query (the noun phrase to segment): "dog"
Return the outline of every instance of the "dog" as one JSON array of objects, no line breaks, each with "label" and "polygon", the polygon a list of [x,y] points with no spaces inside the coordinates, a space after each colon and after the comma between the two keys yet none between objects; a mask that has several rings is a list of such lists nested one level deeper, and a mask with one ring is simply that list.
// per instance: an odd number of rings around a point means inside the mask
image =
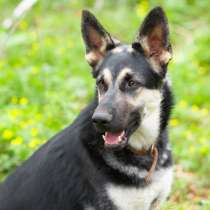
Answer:
[{"label": "dog", "polygon": [[96,89],[94,99],[81,113],[71,125],[56,135],[40,148],[26,161],[13,172],[2,184],[0,188],[0,210],[151,210],[158,209],[167,198],[170,192],[173,178],[173,163],[168,134],[168,123],[173,105],[173,95],[167,78],[167,67],[172,55],[171,45],[169,39],[169,30],[166,15],[161,7],[156,7],[149,12],[138,31],[135,40],[130,44],[123,44],[108,33],[98,21],[93,14],[86,10],[82,11],[82,34],[86,48],[86,58],[92,69],[92,74],[96,81]]}]

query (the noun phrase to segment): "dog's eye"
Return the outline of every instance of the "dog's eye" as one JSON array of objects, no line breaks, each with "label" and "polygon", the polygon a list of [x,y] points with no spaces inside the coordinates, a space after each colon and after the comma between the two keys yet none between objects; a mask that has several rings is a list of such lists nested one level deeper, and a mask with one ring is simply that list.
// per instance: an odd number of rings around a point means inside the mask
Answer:
[{"label": "dog's eye", "polygon": [[105,92],[106,92],[108,88],[106,83],[105,83],[104,79],[101,79],[96,82],[97,86],[98,87],[100,91]]},{"label": "dog's eye", "polygon": [[135,87],[139,84],[137,82],[131,79],[131,81],[130,79],[127,83],[127,86],[131,88],[134,87]]}]

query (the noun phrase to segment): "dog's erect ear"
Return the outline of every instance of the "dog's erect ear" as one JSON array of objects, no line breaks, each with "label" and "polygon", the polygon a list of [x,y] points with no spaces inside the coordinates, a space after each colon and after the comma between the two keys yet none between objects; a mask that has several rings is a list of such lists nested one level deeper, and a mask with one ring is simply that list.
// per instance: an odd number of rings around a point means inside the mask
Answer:
[{"label": "dog's erect ear", "polygon": [[155,71],[160,74],[165,74],[165,68],[164,68],[168,63],[172,56],[172,52],[171,47],[169,40],[169,31],[167,19],[161,7],[157,7],[150,11],[150,12],[145,19],[139,30],[135,42],[141,43],[140,44],[143,49],[144,54],[147,56],[153,66]]},{"label": "dog's erect ear", "polygon": [[95,66],[103,59],[107,51],[107,50],[111,49],[115,47],[115,45],[119,44],[119,41],[113,39],[110,35],[97,20],[93,14],[86,10],[83,10],[82,15],[82,23],[81,27],[82,31],[82,35],[86,46],[86,59],[90,65],[94,67]]}]

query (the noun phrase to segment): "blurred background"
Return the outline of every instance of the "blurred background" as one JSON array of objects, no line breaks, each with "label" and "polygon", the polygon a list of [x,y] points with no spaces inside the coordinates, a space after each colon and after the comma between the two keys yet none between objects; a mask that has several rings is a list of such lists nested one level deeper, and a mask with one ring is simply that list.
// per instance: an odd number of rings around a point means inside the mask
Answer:
[{"label": "blurred background", "polygon": [[164,210],[205,210],[210,209],[210,90],[210,6],[209,0],[132,0],[119,0],[113,1],[93,0],[24,0],[0,0],[0,144],[0,180],[4,179],[14,168],[28,157],[42,144],[60,130],[70,124],[91,99],[94,92],[94,81],[91,76],[91,70],[84,58],[84,46],[81,38],[80,27],[81,9],[87,8],[93,11],[109,32],[123,41],[131,42],[135,36],[136,31],[147,12],[154,6],[161,5],[166,12],[169,20],[171,33],[171,40],[173,48],[173,59],[169,67],[176,103],[170,123],[171,129],[170,133],[173,149],[175,165],[175,179],[172,195]]}]

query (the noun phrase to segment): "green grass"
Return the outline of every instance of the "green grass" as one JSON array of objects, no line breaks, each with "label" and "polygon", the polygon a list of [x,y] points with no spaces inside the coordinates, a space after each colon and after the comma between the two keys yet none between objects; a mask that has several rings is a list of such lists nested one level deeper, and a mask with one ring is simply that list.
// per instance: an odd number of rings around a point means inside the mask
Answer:
[{"label": "green grass", "polygon": [[[50,137],[69,124],[77,116],[79,112],[91,99],[94,92],[94,81],[91,76],[91,70],[84,59],[84,49],[80,32],[80,16],[82,8],[90,8],[113,35],[126,42],[130,42],[135,35],[137,29],[148,9],[158,4],[164,7],[169,18],[174,57],[169,67],[176,103],[170,124],[171,128],[170,133],[176,166],[175,181],[171,198],[164,208],[166,210],[205,210],[210,209],[209,199],[210,195],[210,183],[209,179],[210,169],[210,111],[210,91],[209,87],[210,75],[210,50],[209,46],[210,40],[210,12],[210,6],[208,1],[169,1],[120,1],[106,3],[100,11],[93,11],[93,1],[67,1],[63,0],[57,1],[46,0],[38,3],[18,24],[13,32],[9,32],[0,26],[0,107],[1,111],[0,124],[0,174],[1,180]],[[0,18],[1,22],[10,15],[18,1],[11,1],[1,0],[0,5]]]}]

